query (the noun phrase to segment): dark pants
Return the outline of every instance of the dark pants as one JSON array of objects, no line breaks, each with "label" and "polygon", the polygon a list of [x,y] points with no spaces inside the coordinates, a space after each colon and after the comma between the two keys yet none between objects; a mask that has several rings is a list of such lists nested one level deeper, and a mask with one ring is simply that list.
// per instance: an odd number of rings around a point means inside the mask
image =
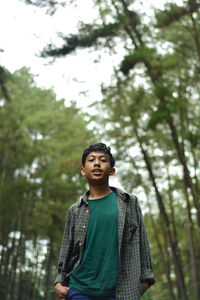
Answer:
[{"label": "dark pants", "polygon": [[89,296],[83,295],[73,290],[69,289],[66,295],[66,299],[69,300],[116,300],[116,298],[111,296],[105,296],[107,297],[101,296],[103,297]]}]

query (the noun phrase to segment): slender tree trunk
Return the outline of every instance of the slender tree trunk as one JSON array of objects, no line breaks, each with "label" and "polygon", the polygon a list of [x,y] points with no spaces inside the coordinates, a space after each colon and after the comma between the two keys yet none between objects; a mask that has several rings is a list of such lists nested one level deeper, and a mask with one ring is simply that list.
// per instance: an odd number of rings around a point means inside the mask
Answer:
[{"label": "slender tree trunk", "polygon": [[19,237],[18,244],[16,246],[16,251],[15,253],[12,261],[11,272],[10,289],[9,288],[10,294],[10,299],[14,300],[17,299],[18,284],[17,271],[18,266],[18,262],[20,251],[22,236],[22,234],[20,234],[20,239]]},{"label": "slender tree trunk", "polygon": [[45,266],[46,271],[45,282],[46,282],[45,287],[45,295],[46,295],[45,299],[49,300],[49,290],[52,284],[51,281],[51,273],[53,261],[53,245],[51,241],[49,243],[49,252],[48,250],[49,255],[47,256],[45,265],[46,267]]},{"label": "slender tree trunk", "polygon": [[6,101],[11,102],[11,99],[8,91],[6,85],[6,83],[8,75],[4,68],[1,65],[0,67],[0,87],[3,95]]},{"label": "slender tree trunk", "polygon": [[[173,283],[171,279],[171,265],[169,252],[168,248],[167,235],[164,233],[163,235],[165,247],[165,252],[167,256],[166,263],[166,271],[168,282],[170,294],[171,299],[175,300],[176,299],[173,289]],[[181,294],[179,288],[179,284],[176,283],[177,291],[178,289],[178,293],[181,297]]]},{"label": "slender tree trunk", "polygon": [[200,298],[200,290],[198,274],[198,262],[196,258],[195,251],[195,247],[193,239],[194,234],[193,229],[193,223],[191,213],[191,211],[189,199],[187,189],[185,189],[185,196],[187,204],[187,218],[188,236],[189,244],[190,256],[191,268],[192,280],[193,278],[194,292],[195,300],[199,300]]},{"label": "slender tree trunk", "polygon": [[8,271],[8,266],[6,262],[7,246],[8,248],[9,234],[8,229],[6,225],[6,221],[5,223],[3,219],[2,224],[3,224],[2,233],[2,242],[1,259],[0,264],[1,266],[0,270],[2,277],[5,277]]},{"label": "slender tree trunk", "polygon": [[196,159],[194,150],[191,144],[191,151],[190,149],[193,158],[194,172],[195,174],[194,175],[196,190],[198,194],[200,194],[199,181],[198,177],[200,177],[200,176],[198,176],[197,172],[198,170],[200,174],[200,163],[198,167],[197,159]]},{"label": "slender tree trunk", "polygon": [[[132,42],[136,49],[138,48],[138,46],[135,36],[130,27],[126,24],[124,24],[124,29],[129,36]],[[119,18],[120,19],[121,17],[121,13],[120,15],[119,9],[117,5],[115,0],[111,0],[112,2],[113,7],[114,7]]]},{"label": "slender tree trunk", "polygon": [[12,230],[13,235],[12,239],[9,239],[9,243],[11,243],[10,247],[7,246],[6,261],[6,266],[7,266],[5,270],[4,277],[6,282],[8,281],[9,283],[11,272],[11,268],[13,255],[15,251],[16,244],[17,226],[17,219],[14,225],[13,230],[13,232]]},{"label": "slender tree trunk", "polygon": [[[193,15],[193,11],[192,13],[191,11],[190,16],[192,22],[193,36],[195,43],[197,52],[199,67],[200,69],[200,41],[199,34],[196,22]],[[190,6],[191,1],[188,1],[189,3]]]},{"label": "slender tree trunk", "polygon": [[39,248],[36,252],[35,258],[36,262],[34,268],[34,286],[33,295],[32,299],[35,300],[37,300],[38,290],[40,279],[41,273],[40,275],[41,271],[39,267],[39,250],[40,252]]},{"label": "slender tree trunk", "polygon": [[[157,234],[159,230],[155,224],[153,216],[151,212],[152,210],[150,202],[148,196],[148,194],[145,187],[144,187],[147,197],[148,200],[147,203],[149,209],[149,213],[153,230],[153,231],[155,234],[155,236],[154,237],[157,244],[159,251],[161,259],[162,257],[163,270],[166,275],[167,280],[169,289],[170,296],[170,300],[176,300],[175,297],[173,289],[173,284],[170,276],[171,272],[171,270],[169,256],[167,248],[169,247],[165,247],[165,251],[163,248],[162,243],[159,238],[159,235]],[[164,232],[163,237],[165,240],[165,244],[166,242],[166,235]],[[166,256],[167,254],[167,259],[165,258]]]},{"label": "slender tree trunk", "polygon": [[197,212],[197,216],[199,232],[200,234],[200,210],[199,199],[197,195],[195,187],[192,181],[188,167],[186,162],[184,153],[178,140],[178,137],[176,129],[173,123],[173,119],[169,116],[168,124],[171,130],[171,133],[174,144],[177,151],[177,153],[179,160],[183,167],[184,179],[185,184],[190,190],[193,197],[195,207],[196,207]]},{"label": "slender tree trunk", "polygon": [[22,229],[21,236],[20,244],[19,255],[18,263],[19,265],[19,269],[20,271],[18,277],[17,297],[17,300],[22,300],[23,298],[23,284],[24,274],[25,256],[25,250],[26,252],[25,245],[25,235]]},{"label": "slender tree trunk", "polygon": [[24,300],[28,299],[32,299],[31,291],[32,277],[32,272],[30,272],[26,275],[27,277],[27,281],[26,279],[27,283],[26,286],[25,286],[23,298]]},{"label": "slender tree trunk", "polygon": [[[186,289],[183,272],[181,264],[180,258],[177,253],[177,248],[173,239],[173,238],[172,234],[170,230],[170,226],[168,218],[163,201],[162,197],[158,189],[151,165],[151,163],[146,151],[145,150],[137,130],[137,125],[135,125],[135,134],[137,138],[146,165],[147,171],[148,169],[150,179],[152,182],[155,191],[156,197],[160,211],[162,217],[164,222],[167,234],[172,252],[173,261],[175,269],[175,271],[177,279],[178,288],[180,292],[181,296],[181,300],[188,300],[187,296]],[[131,121],[135,122],[135,119]]]},{"label": "slender tree trunk", "polygon": [[[168,163],[166,163],[167,174],[168,184],[168,191],[169,199],[170,211],[172,227],[174,242],[176,246],[177,250],[178,248],[178,239],[176,227],[175,220],[175,216],[173,200],[172,189],[171,184],[171,180],[170,176]],[[180,256],[180,253],[179,254]]]}]

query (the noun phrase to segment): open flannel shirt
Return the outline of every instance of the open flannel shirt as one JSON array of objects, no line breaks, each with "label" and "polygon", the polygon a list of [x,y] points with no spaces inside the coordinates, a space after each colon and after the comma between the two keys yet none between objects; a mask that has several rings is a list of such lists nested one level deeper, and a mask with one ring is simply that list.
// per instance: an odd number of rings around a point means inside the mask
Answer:
[{"label": "open flannel shirt", "polygon": [[[118,189],[111,187],[112,190],[117,193],[118,209],[118,233],[119,255],[119,263],[116,288],[116,300],[140,300],[142,292],[141,282],[148,282],[149,286],[155,282],[152,267],[152,263],[149,245],[141,211],[137,198],[126,193]],[[61,282],[63,285],[68,286],[70,274],[78,267],[81,262],[87,230],[87,226],[90,214],[90,210],[87,200],[89,192],[86,192],[83,197],[69,208],[66,219],[63,239],[61,247],[58,265],[58,273],[54,284]]]}]

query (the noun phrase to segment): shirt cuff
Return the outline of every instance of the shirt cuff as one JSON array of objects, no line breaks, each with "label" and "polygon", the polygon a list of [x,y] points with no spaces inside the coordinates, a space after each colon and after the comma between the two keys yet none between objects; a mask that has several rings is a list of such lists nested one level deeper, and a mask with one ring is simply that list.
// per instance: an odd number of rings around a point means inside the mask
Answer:
[{"label": "shirt cuff", "polygon": [[61,284],[65,279],[65,273],[59,273],[56,277],[55,282],[54,280],[54,285],[55,285],[60,282]]},{"label": "shirt cuff", "polygon": [[149,286],[153,285],[155,283],[155,279],[153,274],[152,271],[153,270],[147,270],[141,275],[140,280],[142,282],[147,282]]}]

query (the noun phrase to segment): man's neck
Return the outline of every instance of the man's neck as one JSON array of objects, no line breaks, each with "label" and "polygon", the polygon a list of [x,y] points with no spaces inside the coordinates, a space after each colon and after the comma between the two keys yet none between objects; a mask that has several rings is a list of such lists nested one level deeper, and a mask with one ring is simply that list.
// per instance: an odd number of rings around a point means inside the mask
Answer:
[{"label": "man's neck", "polygon": [[110,185],[100,185],[102,186],[94,185],[96,186],[92,185],[92,187],[90,184],[90,192],[88,198],[90,200],[92,200],[102,198],[106,196],[112,192],[112,191],[109,186]]}]

